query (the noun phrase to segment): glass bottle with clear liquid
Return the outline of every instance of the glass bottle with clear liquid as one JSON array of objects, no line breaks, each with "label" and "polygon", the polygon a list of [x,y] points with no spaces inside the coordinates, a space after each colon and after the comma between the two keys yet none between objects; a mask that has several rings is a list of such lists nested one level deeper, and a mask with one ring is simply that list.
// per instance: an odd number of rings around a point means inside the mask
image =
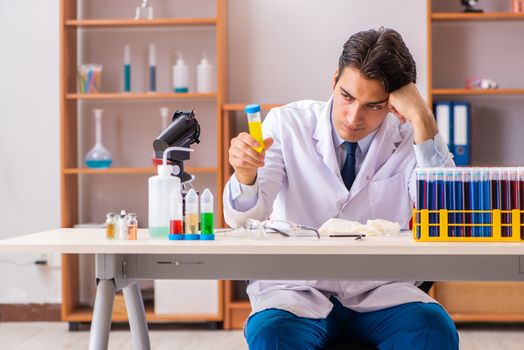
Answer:
[{"label": "glass bottle with clear liquid", "polygon": [[142,19],[153,19],[153,8],[150,0],[143,0],[141,4],[140,5],[136,7],[135,16],[135,20]]},{"label": "glass bottle with clear liquid", "polygon": [[101,126],[103,109],[93,109],[96,125],[96,139],[94,147],[86,154],[85,158],[85,162],[88,168],[109,168],[112,162],[112,158],[110,153],[102,144],[102,130]]}]

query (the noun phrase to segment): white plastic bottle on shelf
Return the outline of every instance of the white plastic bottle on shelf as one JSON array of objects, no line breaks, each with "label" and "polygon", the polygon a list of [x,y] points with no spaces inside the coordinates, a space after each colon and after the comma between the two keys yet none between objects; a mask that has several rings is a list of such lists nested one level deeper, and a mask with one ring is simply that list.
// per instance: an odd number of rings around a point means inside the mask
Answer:
[{"label": "white plastic bottle on shelf", "polygon": [[173,91],[176,93],[186,93],[189,91],[188,78],[188,67],[185,62],[183,58],[181,53],[177,53],[178,57],[176,63],[173,67]]},{"label": "white plastic bottle on shelf", "polygon": [[212,73],[212,67],[209,62],[204,52],[200,63],[197,67],[197,93],[208,93],[212,92],[212,84],[213,80]]},{"label": "white plastic bottle on shelf", "polygon": [[149,178],[148,187],[148,207],[149,233],[151,238],[162,239],[168,239],[169,235],[170,215],[170,196],[174,189],[181,190],[181,183],[179,178],[171,175],[172,171],[172,166],[167,164],[167,156],[170,151],[192,151],[191,149],[179,147],[169,147],[164,151],[163,160],[163,164],[157,166],[157,175]]}]

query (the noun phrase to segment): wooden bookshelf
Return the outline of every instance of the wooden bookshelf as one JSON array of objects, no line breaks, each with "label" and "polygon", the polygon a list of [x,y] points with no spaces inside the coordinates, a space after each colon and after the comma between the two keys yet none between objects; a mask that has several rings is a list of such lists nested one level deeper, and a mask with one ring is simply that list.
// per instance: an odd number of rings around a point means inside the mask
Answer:
[{"label": "wooden bookshelf", "polygon": [[[432,290],[433,297],[446,308],[452,318],[456,322],[524,322],[524,317],[521,310],[524,309],[524,305],[521,301],[524,294],[524,285],[517,283],[495,282],[436,282]],[[463,99],[475,96],[479,97],[500,96],[514,96],[519,99],[524,93],[524,88],[475,89],[455,88],[434,88],[433,83],[433,76],[438,76],[442,71],[434,71],[433,62],[438,51],[434,51],[432,38],[434,32],[444,28],[447,23],[454,25],[458,22],[498,22],[524,21],[524,14],[506,12],[486,13],[470,13],[432,12],[432,5],[441,0],[427,0],[428,63],[428,81],[429,101],[431,105],[435,97],[449,96],[450,97],[459,96]],[[461,56],[464,52],[458,52],[453,54]],[[473,28],[478,29],[482,24],[480,23]],[[483,57],[473,57],[471,58],[481,60]],[[475,123],[475,116],[472,116],[472,123]],[[473,159],[471,166],[476,165]],[[466,53],[467,48],[463,48]],[[510,40],[505,38],[501,40]]]},{"label": "wooden bookshelf", "polygon": [[130,27],[172,27],[203,26],[214,26],[218,23],[216,18],[165,18],[161,19],[153,19],[149,20],[145,19],[136,20],[132,19],[73,19],[65,21],[65,27],[88,28],[112,28],[119,27],[123,28]]},{"label": "wooden bookshelf", "polygon": [[[209,152],[217,152],[216,164],[209,167],[185,167],[187,171],[194,174],[211,174],[216,185],[217,192],[221,193],[223,184],[222,131],[222,105],[227,98],[226,81],[227,72],[226,49],[227,30],[226,15],[227,0],[214,0],[216,4],[216,14],[211,18],[160,18],[149,20],[119,19],[81,19],[77,18],[81,6],[90,3],[82,0],[60,0],[60,127],[61,227],[72,227],[79,223],[81,202],[80,187],[80,175],[93,176],[101,174],[117,177],[132,174],[154,175],[156,169],[152,166],[134,167],[114,167],[106,169],[93,169],[81,167],[82,161],[79,156],[80,146],[80,134],[82,101],[102,101],[109,106],[116,106],[117,101],[138,103],[150,101],[166,101],[176,105],[181,101],[208,101],[213,104],[215,114],[210,113],[210,117],[215,118],[217,127],[209,132],[216,133],[216,146]],[[210,28],[216,50],[216,93],[211,93],[133,92],[129,93],[109,92],[87,94],[77,93],[77,68],[80,58],[80,35],[100,35],[94,29],[102,28],[109,33],[117,33],[130,28],[154,39],[155,32],[149,29],[160,28],[182,28],[188,31]],[[62,259],[62,301],[61,316],[64,321],[75,323],[91,321],[92,309],[80,302],[79,254],[63,254]],[[168,322],[219,322],[223,320],[224,314],[223,302],[224,298],[223,281],[218,281],[219,291],[219,305],[218,312],[211,315],[186,314],[182,315],[156,315],[151,305],[146,305],[146,316],[149,321]],[[121,322],[127,321],[127,316],[114,312],[112,321]],[[222,212],[222,200],[217,200],[217,214]],[[223,215],[217,215],[218,225],[223,226]],[[89,54],[96,55],[96,48],[90,49]],[[105,37],[96,40],[110,40]],[[143,186],[148,187],[145,180]]]},{"label": "wooden bookshelf", "polygon": [[216,98],[217,94],[215,93],[152,93],[147,92],[143,93],[125,93],[120,93],[69,93],[65,96],[67,100],[143,100],[212,100]]}]

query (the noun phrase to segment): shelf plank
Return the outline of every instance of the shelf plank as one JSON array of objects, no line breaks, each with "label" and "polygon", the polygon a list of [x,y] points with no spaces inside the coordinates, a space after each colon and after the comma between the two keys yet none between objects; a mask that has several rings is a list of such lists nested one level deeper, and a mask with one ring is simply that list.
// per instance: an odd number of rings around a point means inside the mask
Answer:
[{"label": "shelf plank", "polygon": [[149,93],[91,93],[87,94],[83,93],[70,93],[66,94],[66,99],[71,100],[163,100],[177,99],[180,100],[211,100],[216,98],[216,93]]},{"label": "shelf plank", "polygon": [[153,19],[149,20],[145,19],[138,20],[130,19],[85,19],[65,20],[65,27],[91,28],[118,27],[126,28],[124,27],[178,27],[193,26],[191,27],[200,26],[214,26],[218,23],[216,18],[160,18],[158,19]]},{"label": "shelf plank", "polygon": [[435,13],[431,14],[431,20],[434,21],[479,21],[498,20],[502,21],[507,20],[524,20],[524,14],[520,13],[502,12],[497,13]]},{"label": "shelf plank", "polygon": [[[215,321],[221,321],[222,319],[217,315],[167,315],[163,315],[155,314],[152,306],[146,305],[145,308],[147,321],[151,321],[192,322]],[[73,310],[69,313],[63,316],[62,320],[68,322],[91,322],[93,310],[86,306],[82,306]],[[113,322],[128,322],[127,315],[113,312],[112,319]]]},{"label": "shelf plank", "polygon": [[524,94],[524,89],[486,89],[488,90],[480,89],[464,89],[460,88],[456,89],[450,88],[452,89],[432,89],[431,92],[432,95],[520,95]]},{"label": "shelf plank", "polygon": [[[244,111],[245,106],[249,104],[225,104],[221,107],[223,111]],[[284,104],[260,104],[261,110],[269,110],[276,107],[282,106]]]},{"label": "shelf plank", "polygon": [[451,312],[450,315],[454,322],[460,322],[475,323],[490,322],[503,323],[520,322],[524,322],[524,315],[518,312],[514,313],[470,313],[472,312],[455,313]]},{"label": "shelf plank", "polygon": [[[156,172],[155,167],[122,167],[118,168],[113,168],[102,169],[82,168],[67,168],[63,169],[63,173],[68,175],[79,174],[155,174]],[[213,174],[217,172],[217,167],[185,167],[186,172],[195,174],[198,173],[206,173]]]}]

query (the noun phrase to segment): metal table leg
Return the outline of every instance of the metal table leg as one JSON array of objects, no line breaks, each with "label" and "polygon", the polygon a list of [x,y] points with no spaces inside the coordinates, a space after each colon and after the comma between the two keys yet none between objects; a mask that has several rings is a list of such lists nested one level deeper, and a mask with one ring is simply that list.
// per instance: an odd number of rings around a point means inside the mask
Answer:
[{"label": "metal table leg", "polygon": [[96,297],[90,331],[89,346],[89,350],[98,350],[107,349],[109,337],[114,300],[116,288],[113,280],[99,280],[97,286]]},{"label": "metal table leg", "polygon": [[143,301],[140,289],[137,282],[136,275],[136,255],[111,254],[96,254],[96,274],[98,282],[92,323],[91,328],[89,350],[107,349],[110,330],[115,291],[123,290],[129,322],[132,339],[133,349],[138,350],[150,350],[150,342]]},{"label": "metal table leg", "polygon": [[124,297],[128,316],[132,339],[133,349],[150,350],[150,342],[147,323],[146,319],[145,310],[141,293],[138,283],[135,282],[123,288]]}]

